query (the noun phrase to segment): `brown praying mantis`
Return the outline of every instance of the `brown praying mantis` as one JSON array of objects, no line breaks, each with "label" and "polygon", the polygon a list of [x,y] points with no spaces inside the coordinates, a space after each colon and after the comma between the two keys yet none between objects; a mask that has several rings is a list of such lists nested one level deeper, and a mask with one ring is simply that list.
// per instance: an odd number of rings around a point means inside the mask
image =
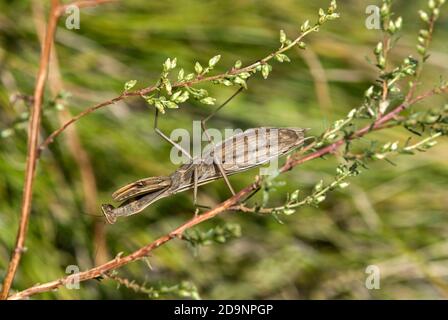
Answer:
[{"label": "brown praying mantis", "polygon": [[267,127],[253,128],[234,135],[217,144],[213,142],[205,127],[205,123],[239,93],[243,90],[240,88],[210,115],[201,122],[201,127],[210,143],[210,147],[199,157],[193,157],[179,145],[166,136],[157,126],[158,113],[156,109],[154,128],[159,135],[179,150],[188,158],[189,162],[179,167],[175,172],[168,176],[153,177],[142,179],[124,186],[113,193],[112,198],[117,201],[124,201],[119,207],[115,208],[109,204],[102,205],[102,210],[109,223],[115,223],[117,218],[132,215],[140,212],[157,200],[194,188],[194,204],[196,204],[198,186],[223,178],[234,196],[234,190],[231,185],[228,176],[242,172],[269,162],[292,151],[302,145],[306,139],[305,134],[307,129],[297,128],[279,128]]}]

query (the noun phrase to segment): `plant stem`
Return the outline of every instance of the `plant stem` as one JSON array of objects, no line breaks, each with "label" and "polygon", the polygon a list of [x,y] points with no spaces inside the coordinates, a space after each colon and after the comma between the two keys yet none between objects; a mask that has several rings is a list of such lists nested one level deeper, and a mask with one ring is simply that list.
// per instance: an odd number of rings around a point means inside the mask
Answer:
[{"label": "plant stem", "polygon": [[40,129],[40,124],[44,91],[48,72],[48,66],[50,58],[51,48],[58,20],[59,0],[52,0],[48,25],[43,45],[36,85],[34,93],[34,101],[31,113],[28,131],[28,141],[25,180],[22,202],[21,217],[14,250],[4,280],[0,299],[6,299],[20,261],[22,254],[25,249],[24,245],[26,236],[31,208],[33,185],[38,155],[38,141]]},{"label": "plant stem", "polygon": [[[61,5],[59,0],[52,0],[44,41],[42,47],[42,52],[40,57],[39,68],[33,98],[33,105],[31,112],[28,130],[28,136],[27,155],[20,220],[16,240],[15,247],[12,253],[3,283],[0,295],[0,299],[5,299],[7,298],[21,259],[22,253],[26,250],[25,243],[32,203],[33,188],[37,162],[39,155],[38,141],[39,137],[42,108],[45,86],[48,74],[48,69],[50,60],[51,50],[55,35],[58,21],[60,16],[68,5]],[[112,1],[109,0],[92,0],[90,1],[76,1],[71,3],[80,7],[86,7]]]}]

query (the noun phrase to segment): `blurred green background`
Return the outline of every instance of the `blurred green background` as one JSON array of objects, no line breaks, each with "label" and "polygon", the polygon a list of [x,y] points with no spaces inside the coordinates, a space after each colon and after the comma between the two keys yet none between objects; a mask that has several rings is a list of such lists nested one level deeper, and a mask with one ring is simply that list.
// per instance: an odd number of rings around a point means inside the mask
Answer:
[{"label": "blurred green background", "polygon": [[[447,141],[442,142],[426,153],[395,158],[396,167],[384,162],[374,162],[344,190],[333,192],[319,208],[303,207],[294,215],[282,217],[283,225],[272,217],[228,212],[198,227],[202,231],[229,223],[240,224],[242,235],[223,244],[216,243],[193,250],[187,243],[176,240],[154,251],[148,262],[139,261],[120,269],[118,275],[149,287],[170,287],[186,281],[196,287],[200,298],[323,299],[338,298],[361,299],[448,298],[448,198]],[[152,84],[157,80],[166,57],[177,57],[178,65],[192,73],[195,61],[206,63],[210,57],[220,53],[222,58],[215,72],[224,72],[238,59],[247,65],[278,48],[278,29],[283,29],[293,38],[302,22],[315,19],[319,7],[327,8],[329,1],[190,1],[155,1],[133,0],[81,10],[80,30],[67,30],[61,18],[56,38],[57,63],[52,63],[42,126],[42,139],[69,117],[94,104],[118,96],[127,80],[138,79],[137,88]],[[100,110],[78,122],[75,131],[64,133],[43,156],[38,167],[26,252],[23,256],[13,287],[16,291],[64,276],[67,265],[76,265],[83,270],[123,252],[128,253],[168,232],[191,217],[194,211],[191,191],[158,201],[141,214],[106,225],[100,213],[100,204],[111,202],[111,193],[122,185],[143,177],[169,174],[177,167],[169,161],[170,146],[152,131],[153,111],[140,99],[129,99]],[[274,63],[274,70],[268,80],[256,77],[249,82],[249,89],[232,101],[208,126],[219,128],[247,128],[259,126],[287,126],[310,127],[312,135],[318,135],[330,124],[361,104],[363,93],[378,76],[366,57],[372,58],[372,49],[381,36],[380,31],[365,28],[366,6],[376,2],[347,0],[338,2],[341,18],[326,24],[320,31],[307,38],[308,51],[290,51],[291,64]],[[21,101],[12,104],[10,96],[17,94],[32,95],[39,62],[39,31],[48,11],[48,1],[2,1],[0,8],[0,130],[14,129],[8,137],[0,138],[0,280],[4,276],[17,229],[25,165],[27,105]],[[309,162],[279,177],[285,184],[271,194],[271,204],[282,204],[287,193],[300,187],[305,195],[320,178],[330,182],[340,158],[330,157]],[[146,298],[145,294],[132,291],[110,280],[82,282],[80,291],[64,289],[32,297],[36,299],[99,299]],[[424,88],[431,88],[448,69],[448,14],[445,8],[438,23],[430,58],[422,80]],[[405,19],[401,38],[392,54],[392,61],[398,62],[409,54],[415,55],[416,34],[419,28],[417,10],[426,6],[426,1],[395,1],[394,10]],[[160,121],[160,128],[167,133],[176,128],[191,129],[192,122],[209,114],[213,107],[188,102],[178,110],[169,110]],[[222,181],[199,188],[199,204],[215,205],[230,195]],[[393,129],[363,138],[360,144],[368,145],[373,138],[385,142],[405,139],[411,134],[403,129]],[[381,290],[367,290],[365,269],[368,265],[378,265],[381,271]],[[255,169],[230,178],[235,188],[242,188],[252,181],[259,170]],[[235,90],[206,83],[203,87],[221,102]],[[50,103],[60,89],[71,93],[66,109],[60,111]],[[441,105],[446,100],[438,96],[418,106],[424,109]],[[180,293],[175,290],[161,298],[178,298]],[[252,202],[261,201],[258,195]]]}]

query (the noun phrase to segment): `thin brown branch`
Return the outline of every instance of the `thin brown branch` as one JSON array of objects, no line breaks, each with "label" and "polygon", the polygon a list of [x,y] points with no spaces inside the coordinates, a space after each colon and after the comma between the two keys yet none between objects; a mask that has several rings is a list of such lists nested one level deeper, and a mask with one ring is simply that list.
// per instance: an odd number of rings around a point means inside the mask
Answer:
[{"label": "thin brown branch", "polygon": [[[98,201],[97,188],[97,184],[90,156],[84,147],[75,126],[70,129],[72,130],[67,130],[66,138],[66,142],[69,152],[77,164],[79,170],[81,183],[83,194],[85,212],[92,214],[96,211]],[[95,254],[93,258],[96,265],[103,263],[110,259],[108,255],[105,237],[105,225],[103,221],[94,218],[93,223],[94,234]],[[57,52],[53,44],[50,57],[48,83],[52,97],[55,97],[63,90],[64,84],[60,70]],[[44,5],[41,0],[34,0],[32,3],[33,15],[35,22],[37,33],[40,40],[43,44],[45,33],[45,28]],[[57,114],[60,126],[71,119],[72,115],[68,109],[65,108]]]},{"label": "thin brown branch", "polygon": [[[391,48],[390,46],[391,44],[391,38],[388,34],[387,30],[389,22],[389,17],[385,17],[385,19],[383,22],[383,41],[382,39],[383,46],[383,57],[386,62],[382,71],[382,75],[386,73],[387,67],[388,55]],[[388,93],[389,88],[388,83],[388,79],[384,78],[382,82],[382,93],[381,102],[385,104],[388,97]],[[380,109],[378,113],[378,117],[379,119],[382,115],[382,111],[380,106],[379,110]]]},{"label": "thin brown branch", "polygon": [[[229,76],[234,76],[242,73],[251,71],[261,65],[265,64],[277,55],[286,51],[298,44],[308,34],[317,30],[317,25],[302,33],[293,41],[288,45],[281,48],[271,53],[262,59],[242,68],[233,68],[224,73],[212,76],[204,77],[202,74],[193,79],[188,81],[179,81],[172,84],[172,89],[186,87],[205,82],[210,82],[223,79]],[[58,136],[71,125],[85,116],[99,109],[113,104],[131,96],[142,96],[147,95],[155,91],[158,87],[156,84],[145,88],[133,91],[127,91],[114,98],[95,105],[83,111],[68,121],[58,129],[51,133],[39,147],[40,152],[47,148],[54,140]]]},{"label": "thin brown branch", "polygon": [[234,196],[225,201],[215,208],[201,215],[195,216],[191,219],[168,234],[161,237],[149,244],[124,257],[118,256],[114,259],[94,268],[47,283],[38,285],[17,293],[9,297],[9,299],[22,299],[38,293],[44,292],[56,289],[64,284],[69,283],[75,279],[82,281],[97,278],[110,271],[118,268],[131,262],[148,256],[150,252],[174,238],[181,237],[184,231],[193,227],[220,214],[243,198],[248,195],[254,190],[258,188],[258,184],[254,183],[240,191]]},{"label": "thin brown branch", "polygon": [[46,80],[48,73],[48,66],[50,58],[51,49],[59,15],[58,16],[59,0],[52,0],[51,5],[51,10],[49,16],[49,20],[41,55],[35,90],[33,95],[34,99],[33,107],[31,113],[28,131],[28,140],[27,155],[24,187],[21,214],[19,229],[17,234],[15,247],[4,280],[0,298],[5,300],[8,294],[20,261],[24,246],[31,207],[33,186],[36,166],[38,155],[38,142],[43,98]]},{"label": "thin brown branch", "polygon": [[[36,168],[39,155],[38,141],[39,137],[42,108],[45,86],[48,74],[51,53],[58,21],[60,16],[63,12],[65,6],[60,4],[60,0],[52,0],[44,42],[43,42],[35,88],[33,96],[33,102],[28,129],[28,139],[26,164],[22,202],[20,221],[16,239],[15,247],[12,253],[2,286],[2,290],[0,294],[0,299],[5,299],[7,298],[21,259],[22,254],[25,249],[25,243],[32,203],[33,188]],[[73,3],[81,6],[96,5],[107,1],[97,0],[95,1],[83,1],[82,5],[79,0]]]},{"label": "thin brown branch", "polygon": [[39,153],[45,149],[50,144],[54,141],[54,139],[64,131],[72,124],[79,120],[81,118],[103,107],[113,104],[122,100],[127,94],[124,94],[98,104],[90,108],[85,110],[72,118],[66,122],[58,129],[53,132],[46,138],[44,142],[42,142],[39,148]]},{"label": "thin brown branch", "polygon": [[[39,284],[14,294],[9,297],[9,299],[22,299],[40,293],[54,290],[76,279],[83,281],[94,279],[123,266],[129,263],[148,256],[152,251],[174,238],[181,238],[184,231],[212,218],[226,211],[231,210],[254,191],[260,189],[261,181],[257,181],[246,187],[230,198],[223,202],[213,209],[201,215],[195,216],[171,232],[144,246],[130,254],[124,257],[118,256],[114,259],[94,268],[56,280],[43,284]],[[379,130],[385,128],[384,124],[393,119],[399,113],[411,105],[435,94],[443,92],[448,92],[448,87],[444,87],[429,91],[415,98],[408,102],[404,102],[392,111],[375,121],[373,125],[368,125],[357,131],[347,138],[342,138],[331,144],[311,153],[296,159],[290,158],[280,170],[283,173],[305,162],[333,153],[346,142],[346,139],[353,139],[361,137],[367,134],[373,130]]]}]

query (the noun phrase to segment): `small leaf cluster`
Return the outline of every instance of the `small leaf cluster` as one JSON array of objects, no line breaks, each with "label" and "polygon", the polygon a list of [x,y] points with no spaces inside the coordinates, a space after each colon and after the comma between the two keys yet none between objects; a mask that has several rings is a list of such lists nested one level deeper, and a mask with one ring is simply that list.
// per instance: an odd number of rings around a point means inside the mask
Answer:
[{"label": "small leaf cluster", "polygon": [[188,281],[183,281],[180,283],[172,286],[162,285],[148,287],[145,283],[139,284],[134,280],[130,280],[126,278],[119,277],[117,272],[115,271],[106,277],[117,282],[117,289],[123,286],[134,291],[138,293],[142,293],[146,295],[151,299],[157,299],[165,296],[172,295],[182,298],[191,298],[197,300],[201,299],[200,298],[197,288],[195,285]]},{"label": "small leaf cluster", "polygon": [[320,8],[318,14],[319,14],[318,23],[320,25],[321,25],[328,21],[333,20],[334,20],[340,17],[339,13],[336,12],[337,6],[337,4],[335,0],[332,0],[326,12],[325,11],[324,9]]},{"label": "small leaf cluster", "polygon": [[397,154],[402,154],[411,155],[415,154],[415,151],[424,152],[428,150],[437,144],[436,139],[442,135],[442,132],[435,132],[428,137],[416,143],[411,144],[411,138],[407,139],[403,146],[400,146],[399,141],[387,142],[379,146],[377,141],[373,141],[370,146],[370,147],[357,154],[345,153],[344,158],[348,161],[355,161],[360,164],[367,169],[366,160],[384,160],[393,165],[396,164],[390,160],[390,156]]},{"label": "small leaf cluster", "polygon": [[[313,31],[318,31],[320,26],[324,24],[325,22],[339,18],[339,13],[336,12],[337,4],[335,0],[332,0],[327,10],[320,8],[318,12],[318,18],[316,23],[311,27],[309,20],[307,20],[301,25],[300,29],[301,35],[303,35]],[[300,38],[293,40],[289,39],[286,34],[284,30],[280,30],[279,38],[280,44],[278,51],[273,54],[273,58],[277,61],[281,63],[286,62],[290,62],[290,59],[284,52],[296,45],[301,49],[307,48],[305,42],[299,40]],[[264,79],[267,79],[269,75],[272,70],[272,66],[265,61],[256,67],[255,71],[261,72]]]},{"label": "small leaf cluster", "polygon": [[[210,97],[207,90],[194,88],[188,84],[190,81],[197,80],[210,72],[217,64],[222,56],[216,55],[209,60],[208,64],[205,68],[197,61],[194,67],[195,71],[194,73],[185,74],[183,67],[177,72],[177,82],[173,83],[170,79],[170,75],[177,65],[177,58],[172,59],[168,58],[163,64],[163,70],[159,79],[156,85],[155,93],[148,95],[142,95],[142,96],[148,104],[156,107],[159,112],[165,113],[165,109],[175,109],[179,108],[179,104],[186,102],[191,97],[199,101],[204,104],[211,105],[215,104],[216,98]],[[134,87],[136,81],[132,80],[125,83],[125,91],[129,90]]]},{"label": "small leaf cluster", "polygon": [[[0,138],[8,138],[20,131],[26,130],[27,128],[30,115],[29,108],[33,107],[32,106],[33,100],[33,96],[17,95],[11,98],[15,100],[11,103],[14,105],[18,100],[22,100],[28,109],[18,112],[18,116],[7,126],[7,128],[0,129]],[[68,103],[71,96],[70,92],[63,90],[61,90],[55,97],[49,101],[45,102],[43,109],[43,115],[46,117],[63,110]]]},{"label": "small leaf cluster", "polygon": [[391,18],[392,18],[392,14],[391,10],[392,0],[383,0],[383,2],[380,11],[380,15],[382,30],[386,32],[390,35],[394,35],[396,33],[401,30],[403,21],[402,17],[399,17],[393,21]]},{"label": "small leaf cluster", "polygon": [[197,77],[203,76],[207,74],[212,70],[219,61],[221,57],[220,55],[216,55],[209,60],[208,65],[209,66],[204,67],[198,62],[197,61],[194,67],[196,74]]},{"label": "small leaf cluster", "polygon": [[440,8],[445,2],[445,0],[428,0],[428,7],[427,11],[421,10],[419,12],[419,16],[425,25],[419,32],[418,38],[417,51],[423,58],[425,61],[428,57],[427,52],[430,40],[431,40],[431,35],[434,22],[438,19],[440,12]]},{"label": "small leaf cluster", "polygon": [[272,213],[277,214],[290,215],[295,213],[298,207],[305,205],[317,206],[326,199],[327,193],[336,189],[342,189],[347,187],[349,183],[345,181],[348,177],[356,176],[360,173],[357,162],[349,165],[344,164],[337,167],[336,171],[336,175],[333,181],[325,186],[323,179],[316,183],[311,194],[300,200],[300,190],[298,189],[292,193],[287,195],[286,201],[284,205],[279,207],[273,208]]},{"label": "small leaf cluster", "polygon": [[[288,39],[284,30],[280,30],[280,48],[266,57],[253,64],[243,68],[240,60],[236,61],[232,69],[226,73],[208,78],[206,76],[211,72],[221,59],[221,55],[216,55],[208,60],[208,65],[203,65],[197,61],[194,66],[194,72],[186,74],[183,68],[180,69],[177,76],[177,80],[174,84],[170,78],[170,73],[176,68],[177,62],[176,58],[170,59],[169,57],[163,64],[163,70],[152,94],[142,96],[148,104],[156,107],[161,113],[165,113],[165,109],[173,109],[178,108],[178,105],[186,101],[191,97],[199,101],[204,104],[211,105],[215,104],[216,99],[209,96],[207,91],[204,89],[193,88],[192,85],[202,80],[208,80],[215,84],[221,84],[227,86],[240,86],[247,90],[247,80],[254,74],[258,72],[262,74],[263,78],[267,79],[272,70],[272,66],[267,61],[274,59],[279,62],[290,62],[289,58],[284,52],[296,45],[300,48],[305,49],[305,44],[301,39],[306,35],[311,32],[319,30],[319,26],[327,21],[336,19],[340,15],[336,12],[337,6],[336,1],[332,0],[329,7],[326,11],[322,9],[319,10],[319,17],[314,26],[311,26],[308,20],[304,22],[300,28],[301,33],[299,37],[294,40]],[[130,90],[136,85],[137,80],[128,80],[124,86],[124,95],[129,94]]]},{"label": "small leaf cluster", "polygon": [[342,137],[340,135],[347,136],[352,133],[345,130],[350,126],[352,126],[352,122],[357,116],[358,110],[355,108],[349,111],[347,115],[344,119],[340,119],[334,122],[331,127],[326,130],[320,137],[318,137],[314,147],[317,148],[321,147],[325,145],[333,142]]},{"label": "small leaf cluster", "polygon": [[214,227],[204,232],[197,229],[190,231],[182,236],[182,240],[186,241],[195,248],[201,246],[206,246],[211,244],[216,243],[220,244],[225,243],[234,238],[237,238],[241,236],[241,226],[238,224],[230,223],[226,223],[225,225],[219,226]]},{"label": "small leaf cluster", "polygon": [[415,134],[421,136],[425,131],[429,130],[432,132],[439,132],[444,135],[448,135],[448,104],[446,104],[440,108],[414,112],[407,118],[401,121],[398,121],[398,123],[403,125],[406,129]]},{"label": "small leaf cluster", "polygon": [[[419,64],[418,60],[415,59],[411,56],[406,57],[400,65],[396,67],[390,72],[383,71],[380,76],[380,82],[371,86],[365,91],[364,98],[365,98],[363,106],[367,112],[363,117],[370,118],[374,118],[380,114],[384,114],[393,99],[401,97],[401,89],[399,85],[399,81],[416,74]],[[383,93],[384,87],[379,84],[381,83],[385,83],[387,87],[388,99],[383,99]],[[382,45],[382,42],[377,43]]]}]

